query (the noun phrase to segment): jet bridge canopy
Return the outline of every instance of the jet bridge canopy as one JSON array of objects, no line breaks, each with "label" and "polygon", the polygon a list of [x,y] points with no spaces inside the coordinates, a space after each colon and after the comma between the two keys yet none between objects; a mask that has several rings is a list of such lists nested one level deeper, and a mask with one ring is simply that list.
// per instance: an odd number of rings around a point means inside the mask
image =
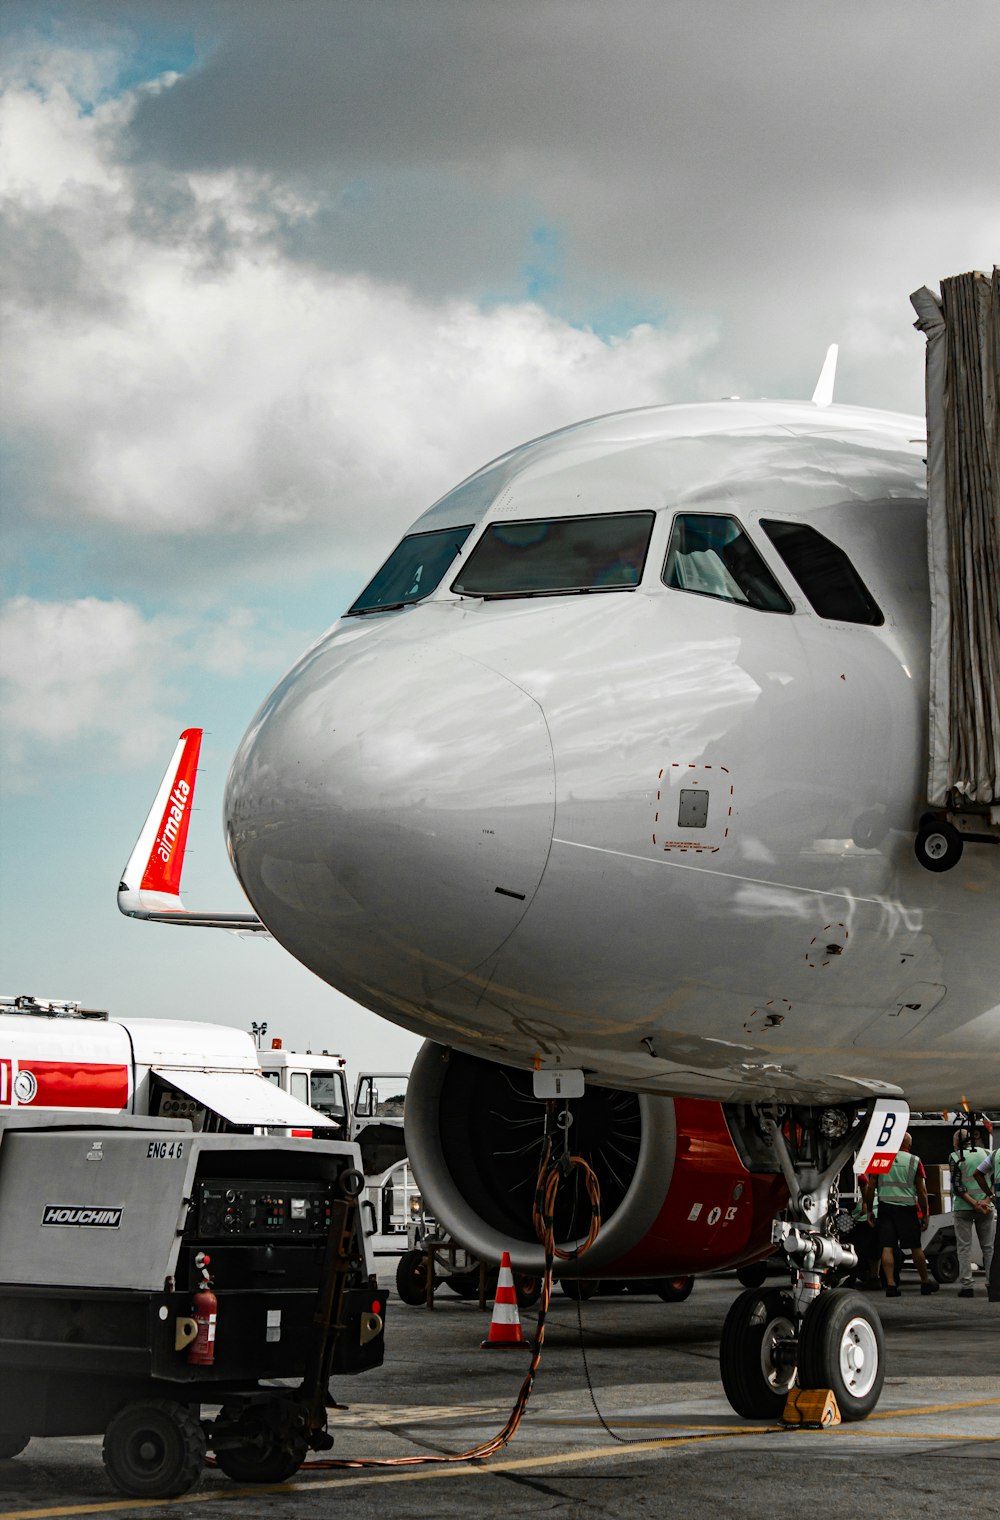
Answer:
[{"label": "jet bridge canopy", "polygon": [[928,523],[930,587],[932,601],[928,799],[934,807],[979,813],[987,827],[1000,825],[1000,271],[995,267],[991,277],[974,271],[941,281],[940,298],[925,286],[910,297],[927,340],[926,397],[928,432]]}]

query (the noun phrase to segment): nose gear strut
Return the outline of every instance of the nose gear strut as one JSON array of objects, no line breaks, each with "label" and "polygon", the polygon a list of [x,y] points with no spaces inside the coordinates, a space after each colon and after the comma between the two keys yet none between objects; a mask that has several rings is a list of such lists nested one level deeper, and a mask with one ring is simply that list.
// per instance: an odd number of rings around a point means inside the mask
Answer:
[{"label": "nose gear strut", "polygon": [[844,1420],[862,1419],[876,1406],[884,1378],[884,1336],[878,1315],[862,1294],[834,1286],[836,1275],[857,1267],[857,1252],[838,1238],[853,1222],[840,1208],[839,1174],[862,1146],[872,1105],[854,1110],[761,1104],[751,1108],[752,1121],[788,1186],[788,1205],[774,1222],[771,1240],[785,1252],[791,1276],[789,1288],[752,1288],[735,1300],[726,1319],[720,1346],[720,1369],[725,1390],[733,1407],[747,1418],[779,1419],[793,1387],[832,1390]]}]

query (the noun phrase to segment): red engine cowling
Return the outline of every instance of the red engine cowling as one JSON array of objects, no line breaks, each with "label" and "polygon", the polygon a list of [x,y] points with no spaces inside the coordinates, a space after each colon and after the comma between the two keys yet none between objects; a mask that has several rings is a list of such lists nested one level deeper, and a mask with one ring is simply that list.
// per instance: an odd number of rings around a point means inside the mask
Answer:
[{"label": "red engine cowling", "polygon": [[[787,1200],[784,1180],[773,1173],[750,1172],[743,1164],[719,1103],[633,1093],[588,1085],[584,1098],[571,1102],[570,1151],[583,1156],[596,1171],[601,1184],[602,1226],[597,1241],[579,1264],[560,1265],[561,1276],[657,1277],[708,1272],[755,1259],[769,1251],[771,1221]],[[509,1249],[515,1269],[540,1271],[544,1260],[530,1221],[543,1131],[543,1105],[533,1097],[531,1074],[426,1042],[417,1056],[407,1093],[406,1140],[411,1165],[429,1211],[473,1254],[496,1262]],[[561,1189],[556,1216],[556,1238],[565,1246],[586,1234],[590,1216],[587,1195],[571,1186]]]}]

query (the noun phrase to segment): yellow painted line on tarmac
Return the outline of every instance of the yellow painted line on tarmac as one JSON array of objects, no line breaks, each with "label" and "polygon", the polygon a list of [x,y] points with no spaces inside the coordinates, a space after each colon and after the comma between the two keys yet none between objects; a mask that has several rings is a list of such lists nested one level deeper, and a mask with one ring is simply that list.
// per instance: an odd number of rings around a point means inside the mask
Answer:
[{"label": "yellow painted line on tarmac", "polygon": [[[988,1397],[976,1400],[908,1407],[870,1414],[862,1422],[850,1422],[855,1430],[861,1430],[868,1422],[876,1420],[884,1421],[939,1414],[1000,1405],[1000,1397]],[[691,1420],[683,1423],[669,1419],[637,1419],[624,1415],[606,1414],[607,1422],[622,1429],[656,1429],[701,1430],[716,1416],[710,1416],[702,1421]],[[550,1416],[529,1421],[530,1429],[544,1426],[570,1428],[600,1427],[600,1422],[594,1417]],[[993,1436],[979,1439],[995,1439]],[[731,1433],[740,1433],[735,1428]]]},{"label": "yellow painted line on tarmac", "polygon": [[[64,1520],[68,1517],[144,1511],[270,1494],[306,1495],[326,1489],[475,1476],[572,1464],[622,1456],[629,1447],[619,1444],[512,1459],[409,1467],[386,1472],[345,1470],[342,1476],[303,1482],[241,1488],[230,1486],[194,1492],[175,1498],[143,1500],[127,1499],[0,1512],[0,1520]],[[1000,1435],[952,1434],[866,1430],[868,1422],[939,1414],[1000,1405],[1000,1397],[928,1405],[876,1413],[863,1422],[854,1422],[825,1431],[802,1432],[775,1425],[743,1425],[720,1431],[703,1431],[697,1434],[656,1438],[630,1444],[632,1450],[650,1451],[765,1434],[814,1435],[830,1436],[844,1432],[891,1440],[950,1441],[985,1443],[1000,1442]],[[636,1428],[653,1428],[653,1421]],[[674,1428],[695,1430],[699,1427],[683,1426]]]},{"label": "yellow painted line on tarmac", "polygon": [[852,1434],[863,1435],[870,1439],[903,1440],[929,1442],[1000,1443],[1000,1435],[948,1434],[944,1433],[866,1430],[863,1424],[853,1424],[850,1428]]},{"label": "yellow painted line on tarmac", "polygon": [[909,1416],[920,1416],[961,1411],[969,1409],[993,1406],[1000,1406],[1000,1396],[967,1401],[950,1402],[924,1406],[906,1407],[894,1411],[874,1412],[866,1417],[868,1421],[893,1419]]},{"label": "yellow painted line on tarmac", "polygon": [[[61,1520],[65,1517],[142,1511],[180,1505],[274,1494],[305,1495],[328,1489],[467,1476],[489,1476],[496,1473],[599,1460],[604,1457],[621,1456],[627,1447],[617,1445],[567,1451],[541,1456],[463,1464],[456,1462],[445,1465],[403,1469],[382,1473],[347,1471],[342,1477],[276,1485],[256,1485],[251,1488],[224,1487],[208,1490],[197,1490],[176,1498],[144,1500],[113,1500],[109,1502],[0,1511],[0,1520]],[[656,1438],[636,1443],[631,1449],[653,1450],[778,1431],[778,1426],[746,1426],[738,1429],[687,1436]]]}]

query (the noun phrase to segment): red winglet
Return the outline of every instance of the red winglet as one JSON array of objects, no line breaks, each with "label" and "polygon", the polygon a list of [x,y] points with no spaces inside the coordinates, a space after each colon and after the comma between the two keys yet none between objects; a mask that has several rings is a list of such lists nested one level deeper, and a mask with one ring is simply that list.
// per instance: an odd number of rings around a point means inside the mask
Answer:
[{"label": "red winglet", "polygon": [[180,753],[170,790],[142,879],[140,890],[178,894],[190,821],[196,773],[202,738],[201,728],[184,730],[180,738]]}]

